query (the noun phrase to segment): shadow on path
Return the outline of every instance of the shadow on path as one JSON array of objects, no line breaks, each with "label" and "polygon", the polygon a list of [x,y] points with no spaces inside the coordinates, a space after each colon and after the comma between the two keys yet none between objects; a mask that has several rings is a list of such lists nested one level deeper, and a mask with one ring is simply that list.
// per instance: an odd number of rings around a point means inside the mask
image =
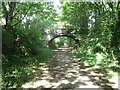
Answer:
[{"label": "shadow on path", "polygon": [[115,82],[110,82],[112,81],[108,80],[109,76],[107,71],[106,70],[102,70],[98,68],[94,68],[89,66],[85,66],[82,62],[79,62],[76,60],[71,59],[69,56],[70,49],[66,48],[62,49],[63,48],[54,51],[55,55],[50,61],[48,64],[43,64],[37,67],[34,67],[34,78],[32,78],[30,82],[26,83],[23,85],[21,86],[24,88],[36,88],[40,89],[45,88],[49,88],[49,90],[53,89],[56,90],[74,90],[76,88],[102,88],[99,90],[115,90],[112,88],[117,88],[117,84],[116,86]]}]

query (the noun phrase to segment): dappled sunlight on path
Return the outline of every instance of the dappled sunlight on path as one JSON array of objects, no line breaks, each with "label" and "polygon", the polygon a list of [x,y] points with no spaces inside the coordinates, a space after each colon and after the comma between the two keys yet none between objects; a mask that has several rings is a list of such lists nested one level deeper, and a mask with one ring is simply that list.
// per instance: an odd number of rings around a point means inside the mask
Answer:
[{"label": "dappled sunlight on path", "polygon": [[99,90],[114,90],[111,88],[115,88],[119,87],[114,83],[116,82],[110,82],[112,81],[108,80],[109,76],[107,71],[99,69],[100,68],[94,68],[89,66],[85,66],[82,62],[77,62],[79,61],[70,58],[68,54],[70,51],[70,49],[64,48],[65,49],[60,48],[60,49],[53,51],[55,52],[55,56],[50,60],[48,64],[41,64],[37,67],[32,67],[34,68],[33,73],[34,71],[33,77],[30,82],[26,83],[23,85],[21,86],[24,88],[55,88],[55,90],[61,90],[58,88],[61,88],[63,90],[69,89],[70,90],[74,90],[76,88],[104,88]]}]

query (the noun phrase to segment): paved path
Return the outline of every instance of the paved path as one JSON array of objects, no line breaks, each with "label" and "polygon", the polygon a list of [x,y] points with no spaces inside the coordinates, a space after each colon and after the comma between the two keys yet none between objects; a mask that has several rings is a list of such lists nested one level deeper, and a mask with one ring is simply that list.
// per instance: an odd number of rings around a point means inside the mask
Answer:
[{"label": "paved path", "polygon": [[[31,79],[31,81],[21,86],[24,88],[39,88],[37,89],[44,88],[56,88],[53,90],[76,90],[76,88],[110,88],[108,89],[98,89],[101,90],[113,90],[112,87],[117,87],[117,84],[108,80],[108,72],[104,70],[101,70],[97,68],[93,68],[89,66],[85,66],[83,63],[79,62],[76,61],[78,60],[74,60],[71,58],[69,56],[70,49],[65,48],[63,49],[59,49],[55,51],[55,55],[50,61],[48,64],[44,64],[40,65],[37,67],[32,67],[34,68],[33,73],[34,71],[34,78]],[[114,80],[117,80],[115,77]]]}]

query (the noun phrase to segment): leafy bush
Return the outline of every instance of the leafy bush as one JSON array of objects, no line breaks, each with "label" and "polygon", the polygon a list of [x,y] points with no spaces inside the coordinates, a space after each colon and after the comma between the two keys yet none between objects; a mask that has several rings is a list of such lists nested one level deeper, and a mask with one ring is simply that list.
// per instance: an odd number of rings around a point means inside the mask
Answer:
[{"label": "leafy bush", "polygon": [[31,55],[35,55],[40,53],[40,48],[44,46],[44,44],[42,40],[43,38],[44,40],[43,35],[41,35],[42,32],[38,30],[35,30],[31,29],[29,30],[19,30],[17,33],[19,38],[19,42],[21,51],[25,54]]},{"label": "leafy bush", "polygon": [[14,43],[15,39],[14,35],[11,33],[13,32],[7,31],[3,29],[2,32],[2,50],[3,54],[10,54],[15,52],[16,51],[13,52],[13,50],[15,47]]},{"label": "leafy bush", "polygon": [[48,61],[48,57],[49,59],[52,55],[52,51],[48,48],[41,48],[40,51],[42,53],[40,53],[34,57],[35,63],[46,62]]},{"label": "leafy bush", "polygon": [[101,68],[113,66],[117,65],[117,60],[114,55],[111,48],[108,53],[107,50],[103,45],[102,47],[99,43],[99,45],[93,46],[95,47],[87,45],[83,46],[82,46],[79,48],[75,50],[73,50],[72,55],[76,57],[74,58],[79,58],[79,60],[84,62],[90,65],[94,65],[92,66],[97,65],[101,67]]},{"label": "leafy bush", "polygon": [[28,81],[32,76],[33,72],[31,71],[33,71],[32,67],[38,65],[40,64],[38,63],[44,63],[48,61],[48,60],[52,55],[52,53],[50,49],[46,48],[40,48],[40,52],[41,52],[40,54],[36,55],[33,57],[27,57],[29,56],[23,57],[18,56],[14,55],[6,58],[10,60],[4,60],[3,65],[3,77],[4,87],[19,87],[24,83]]},{"label": "leafy bush", "polygon": [[3,68],[2,66],[3,73],[3,77],[4,87],[18,87],[27,81],[32,77],[32,66],[37,65],[40,63],[44,63],[47,62],[52,55],[52,51],[48,48],[45,47],[44,41],[45,39],[43,34],[42,36],[43,31],[37,30],[32,28],[27,30],[21,28],[15,32],[15,34],[11,32],[4,30],[3,31],[3,39],[2,37],[3,43]]}]

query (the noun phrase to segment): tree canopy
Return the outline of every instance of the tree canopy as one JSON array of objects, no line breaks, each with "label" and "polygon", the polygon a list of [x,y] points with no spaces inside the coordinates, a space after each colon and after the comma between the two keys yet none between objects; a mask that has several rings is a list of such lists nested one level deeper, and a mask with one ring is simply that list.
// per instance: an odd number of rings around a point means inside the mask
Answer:
[{"label": "tree canopy", "polygon": [[[69,2],[63,1],[60,3],[62,7],[56,7],[54,2],[14,2],[2,1],[1,11],[1,15],[2,37],[2,59],[3,83],[4,83],[3,87],[9,88],[10,87],[19,87],[29,79],[32,74],[32,68],[39,65],[41,63],[47,63],[55,54],[52,49],[48,47],[48,43],[52,41],[52,47],[64,47],[64,45],[71,47],[76,46],[74,41],[78,43],[79,47],[73,48],[70,55],[75,58],[79,58],[79,60],[92,66],[98,65],[101,69],[108,68],[115,68],[115,72],[118,72],[117,69],[120,68],[120,1],[116,2]],[[65,35],[56,35],[62,32]],[[58,37],[58,41],[53,40]],[[58,30],[59,26],[62,29]]]}]

